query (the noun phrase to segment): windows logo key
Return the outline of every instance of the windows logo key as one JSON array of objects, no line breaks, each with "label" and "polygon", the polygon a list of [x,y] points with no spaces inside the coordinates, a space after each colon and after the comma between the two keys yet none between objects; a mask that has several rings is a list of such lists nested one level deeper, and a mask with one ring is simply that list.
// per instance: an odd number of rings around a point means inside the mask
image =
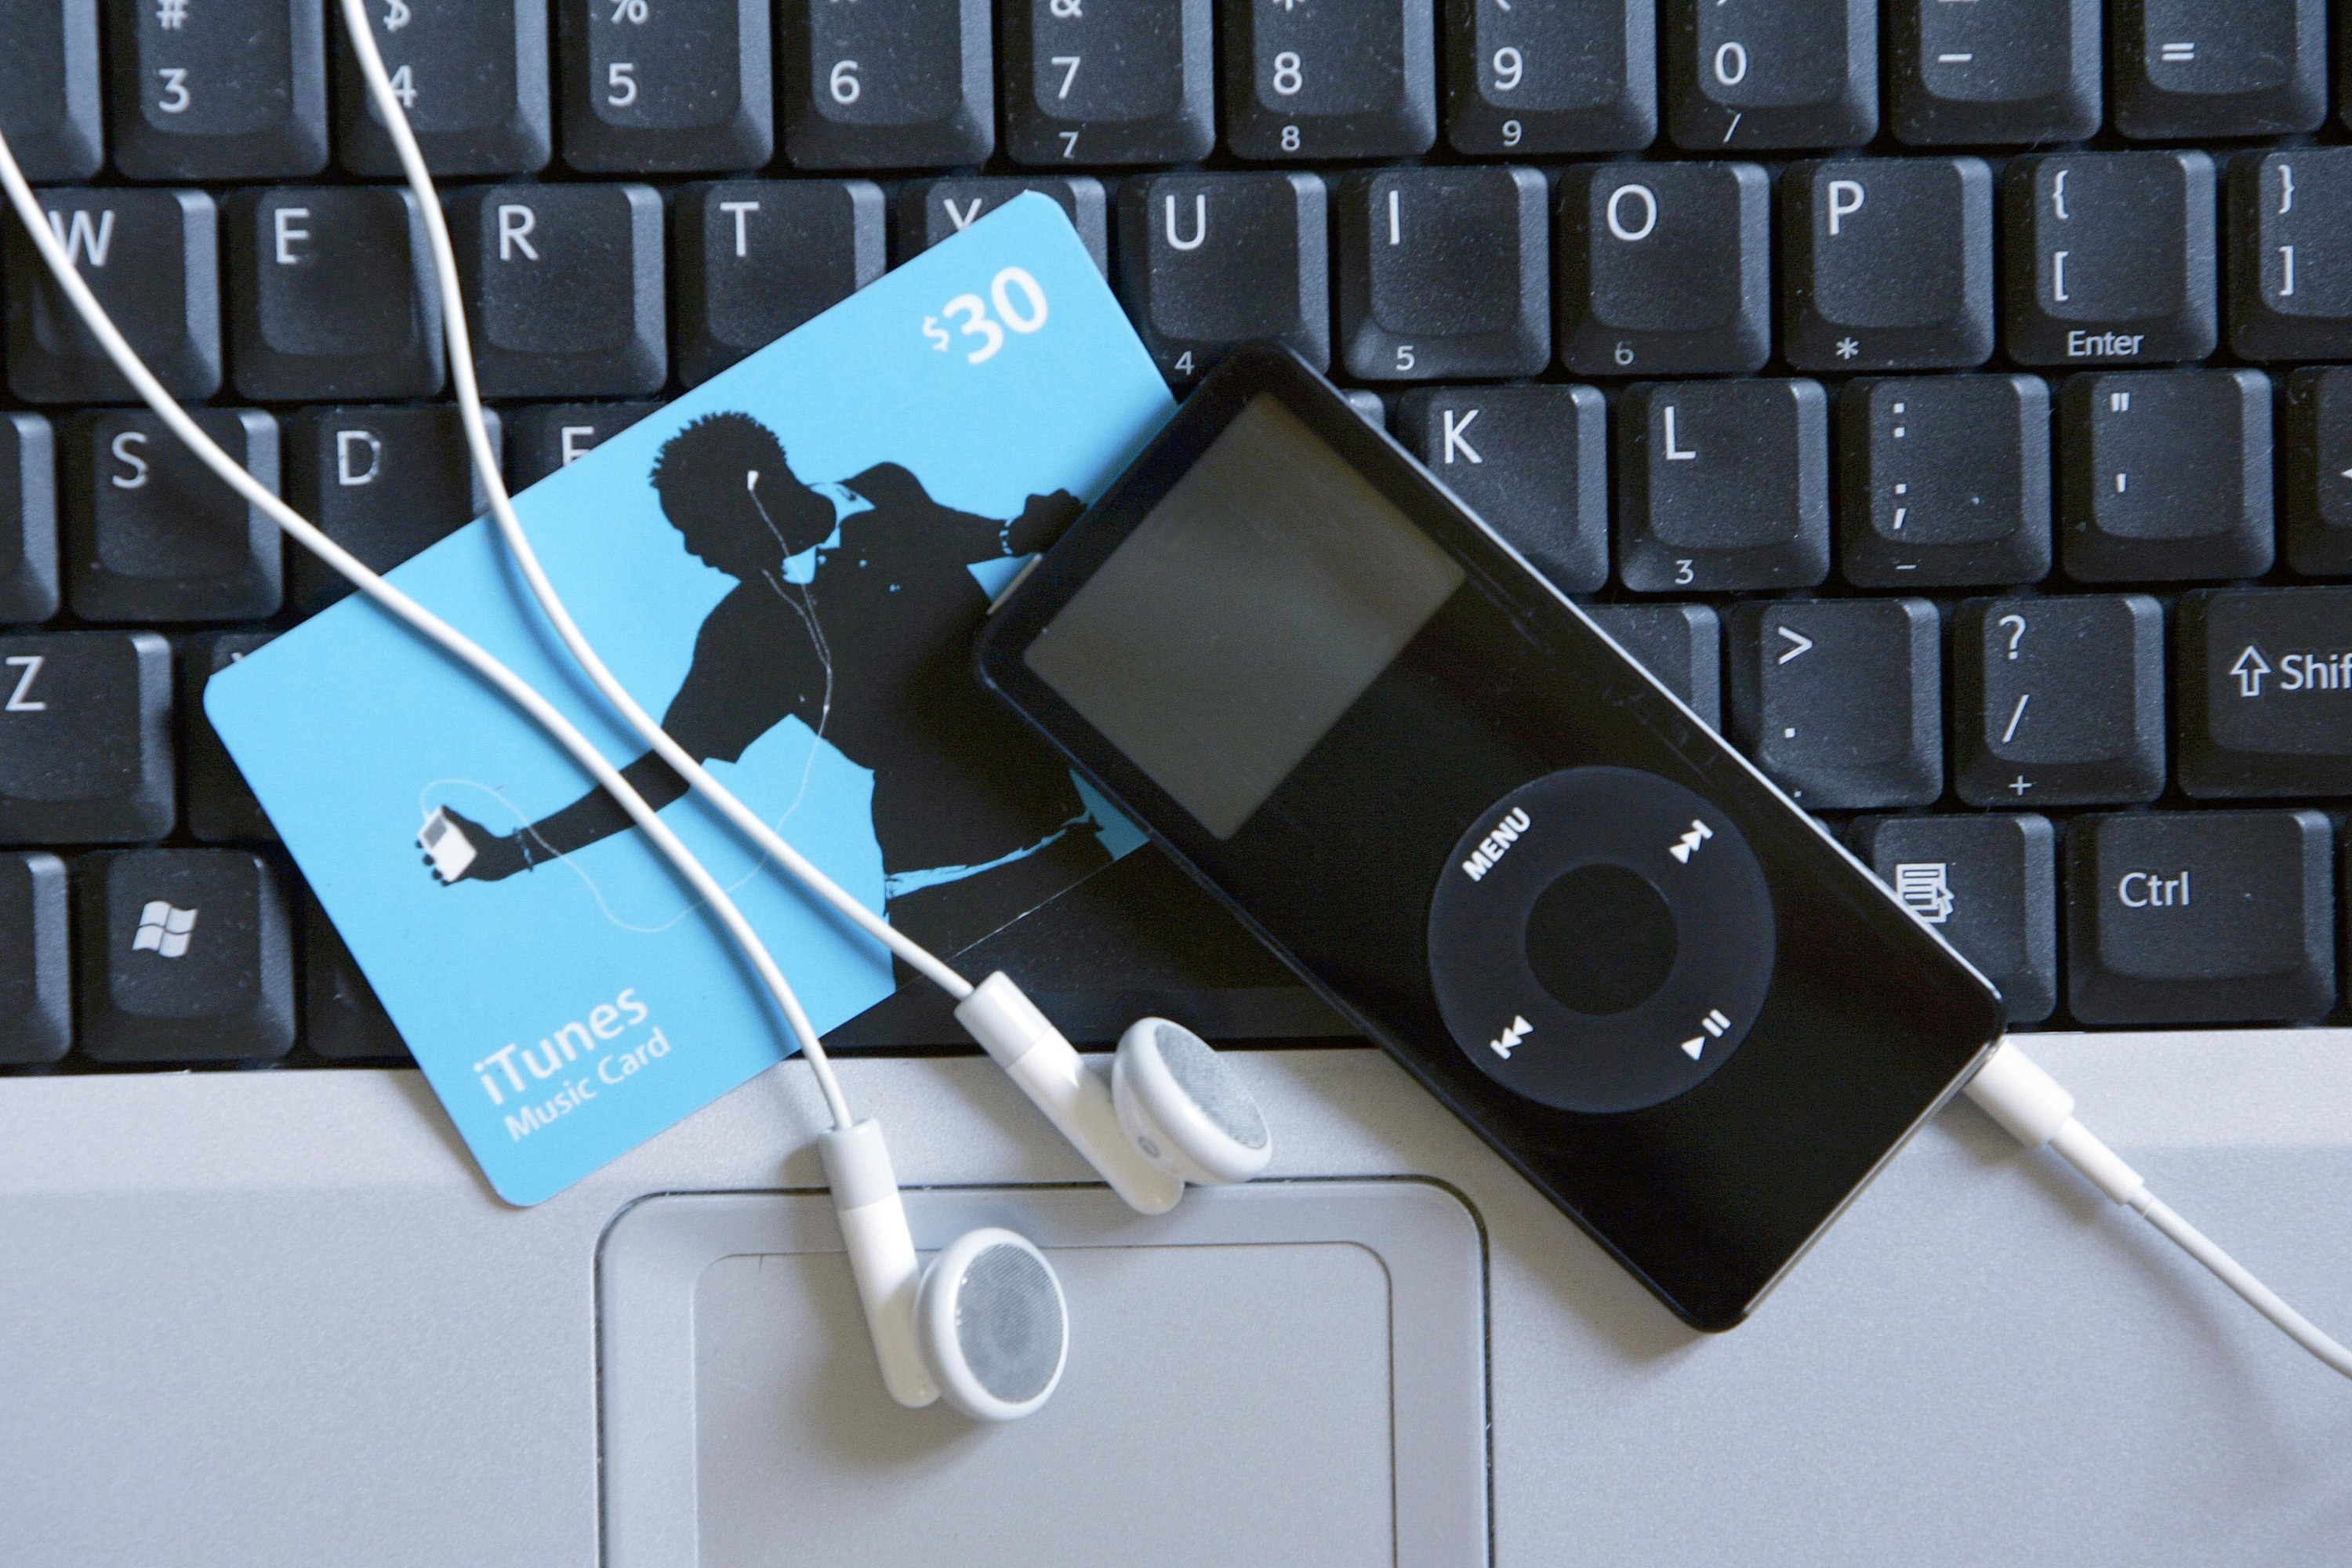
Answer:
[{"label": "windows logo key", "polygon": [[187,953],[199,910],[179,908],[163,900],[151,900],[143,906],[131,945],[132,952],[152,951],[165,959],[177,959]]}]

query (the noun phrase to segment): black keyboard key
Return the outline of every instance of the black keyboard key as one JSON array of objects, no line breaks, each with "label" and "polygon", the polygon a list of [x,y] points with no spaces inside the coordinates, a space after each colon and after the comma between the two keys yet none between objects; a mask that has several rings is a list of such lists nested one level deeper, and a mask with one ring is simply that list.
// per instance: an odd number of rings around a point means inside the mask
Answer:
[{"label": "black keyboard key", "polygon": [[1792,164],[1781,177],[1784,357],[1801,369],[1972,368],[1990,357],[1993,346],[1992,180],[1983,160],[1963,157],[1822,161]]},{"label": "black keyboard key", "polygon": [[[478,481],[457,408],[428,406],[307,408],[289,417],[284,433],[285,494],[294,508],[372,569],[386,573],[488,510],[488,498]],[[307,616],[353,591],[341,575],[299,545],[289,545],[289,598],[294,609]],[[493,452],[499,449],[501,425],[498,412],[484,411]]]},{"label": "black keyboard key", "polygon": [[[262,618],[277,612],[282,597],[282,547],[277,525],[212,473],[150,412],[144,408],[83,415],[68,426],[63,461],[68,598],[75,614],[90,621],[192,622]],[[207,408],[190,411],[198,426],[265,484],[275,489],[279,470],[278,428],[270,415],[250,410]]]},{"label": "black keyboard key", "polygon": [[1763,168],[1745,163],[1583,165],[1566,171],[1560,178],[1557,213],[1558,316],[1562,364],[1582,375],[1746,374],[1760,369],[1770,353],[1769,181]]},{"label": "black keyboard key", "polygon": [[652,188],[633,183],[480,186],[446,199],[473,337],[478,379],[485,397],[646,395],[659,391],[667,378],[662,199]]},{"label": "black keyboard key", "polygon": [[1206,156],[1215,144],[1213,0],[1131,0],[1114,5],[1078,0],[1010,0],[1002,11],[1006,152],[1016,162],[1034,165],[1193,163]]},{"label": "black keyboard key", "polygon": [[107,28],[112,88],[113,163],[121,174],[138,180],[233,180],[306,177],[323,170],[329,155],[321,0],[107,0]]},{"label": "black keyboard key", "polygon": [[2095,1025],[2209,1024],[2313,1020],[2326,1013],[2335,1002],[2335,916],[2331,887],[2333,837],[2326,816],[2308,810],[2138,814],[2076,818],[2065,830],[2068,884],[2067,953],[2070,1007],[2079,1022]]},{"label": "black keyboard key", "polygon": [[1811,586],[1825,579],[1829,564],[1827,401],[1820,384],[1804,379],[1637,384],[1626,390],[1618,411],[1619,573],[1625,586],[1641,593],[1707,593]]},{"label": "black keyboard key", "polygon": [[2281,466],[2285,555],[2294,571],[2309,576],[2352,575],[2352,370],[2331,367],[2298,369],[2288,377],[2284,403],[2284,445]]},{"label": "black keyboard key", "polygon": [[2324,0],[2115,0],[2109,37],[2116,128],[2127,137],[2145,140],[2275,134],[2315,130],[2326,115],[2326,19]]},{"label": "black keyboard key", "polygon": [[768,163],[774,152],[771,27],[764,0],[571,0],[558,5],[558,63],[562,104],[561,151],[565,164],[583,173],[646,174],[751,170]]},{"label": "black keyboard key", "polygon": [[[40,192],[41,205],[79,272],[123,335],[169,392],[184,399],[210,398],[223,383],[215,204],[202,191],[114,189]],[[131,402],[136,397],[60,291],[12,213],[0,232],[5,252],[8,384],[16,396],[34,403]]]},{"label": "black keyboard key", "polygon": [[1662,20],[1669,131],[1675,144],[1694,151],[1849,147],[1869,142],[1878,124],[1877,16],[1874,0],[1664,0]]},{"label": "black keyboard key", "polygon": [[1938,616],[1927,599],[1898,599],[1741,604],[1730,616],[1731,735],[1735,742],[1807,809],[1872,809],[1931,804],[1944,790]]},{"label": "black keyboard key", "polygon": [[2157,601],[2141,594],[1969,600],[1958,610],[1954,633],[1954,792],[1971,805],[2040,806],[2142,804],[2158,798],[2166,782],[2163,612]]},{"label": "black keyboard key", "polygon": [[171,728],[173,663],[165,639],[152,632],[68,632],[0,637],[0,843],[61,845],[136,841],[163,837],[173,827],[175,804]]},{"label": "black keyboard key", "polygon": [[1163,376],[1180,385],[1192,383],[1234,346],[1260,338],[1282,342],[1320,370],[1329,364],[1331,342],[1326,191],[1322,180],[1312,173],[1266,173],[1141,175],[1126,182],[1119,195],[1119,280],[1124,304]]},{"label": "black keyboard key", "polygon": [[989,0],[864,0],[854,5],[829,0],[781,0],[785,144],[791,163],[803,169],[851,169],[976,164],[986,159],[995,144]]},{"label": "black keyboard key", "polygon": [[1696,713],[1709,729],[1721,730],[1721,626],[1715,609],[1702,605],[1637,604],[1584,605],[1583,611],[1629,654]]},{"label": "black keyboard key", "polygon": [[2202,151],[2057,154],[2013,160],[2002,176],[2005,345],[2013,359],[2031,364],[2143,363],[2202,359],[2212,353],[2217,340],[2214,166]]},{"label": "black keyboard key", "polygon": [[1428,151],[1435,141],[1434,27],[1431,0],[1223,0],[1224,143],[1239,158],[1279,161],[1414,156]]},{"label": "black keyboard key", "polygon": [[868,181],[727,181],[688,185],[674,195],[677,374],[688,385],[698,385],[875,280],[886,268],[886,203],[880,188]]},{"label": "black keyboard key", "polygon": [[2310,148],[2239,156],[2229,170],[2231,345],[2241,357],[2260,360],[2336,358],[2352,354],[2352,148]]},{"label": "black keyboard key", "polygon": [[1050,176],[966,177],[909,182],[898,189],[898,260],[901,263],[970,226],[973,222],[1022,194],[1034,192],[1047,196],[1062,207],[1099,270],[1108,276],[1107,202],[1102,183],[1092,175]]},{"label": "black keyboard key", "polygon": [[26,178],[34,182],[85,180],[97,173],[104,161],[97,0],[0,0],[0,37],[8,41],[0,53],[0,127]]},{"label": "black keyboard key", "polygon": [[2066,572],[2081,583],[2247,578],[2267,572],[2273,559],[2271,403],[2269,378],[2252,370],[2088,374],[2067,379],[2060,393],[2062,556]]},{"label": "black keyboard key", "polygon": [[1540,172],[1517,167],[1392,169],[1342,177],[1333,193],[1339,228],[1338,301],[1341,360],[1349,374],[1368,380],[1528,376],[1545,370],[1551,355],[1547,184]]},{"label": "black keyboard key", "polygon": [[303,942],[304,1044],[315,1054],[331,1060],[404,1060],[410,1056],[406,1047],[337,931],[313,898],[304,897]]},{"label": "black keyboard key", "polygon": [[0,1016],[7,1024],[0,1032],[0,1064],[37,1064],[59,1060],[72,1046],[71,962],[67,869],[56,856],[36,851],[0,855]]},{"label": "black keyboard key", "polygon": [[73,872],[79,979],[79,1043],[84,1055],[107,1063],[275,1059],[290,1050],[296,1038],[293,948],[289,912],[273,870],[256,854],[226,848],[150,848],[110,852],[82,858]]},{"label": "black keyboard key", "polygon": [[53,430],[47,420],[37,415],[0,413],[0,623],[30,623],[47,620],[57,614],[60,602]]},{"label": "black keyboard key", "polygon": [[2020,374],[1862,379],[1848,383],[1840,396],[1840,563],[1846,580],[1864,588],[2020,584],[2041,581],[2052,567],[2050,401],[2046,385],[2037,377]]},{"label": "black keyboard key", "polygon": [[1526,156],[1636,151],[1647,147],[1657,135],[1654,0],[1444,0],[1448,142],[1466,154]]},{"label": "black keyboard key", "polygon": [[2179,604],[2180,768],[2182,789],[2196,798],[2352,795],[2352,586],[2194,592]]},{"label": "black keyboard key", "polygon": [[1904,906],[1927,923],[1997,986],[2011,1024],[2039,1022],[2055,1008],[2058,973],[2055,832],[2047,819],[2029,813],[2017,815],[1879,817],[1857,819],[1849,830],[1853,847]]},{"label": "black keyboard key", "polygon": [[[437,176],[485,177],[536,173],[548,163],[552,149],[547,8],[540,0],[369,0],[367,16],[392,83],[430,170]],[[401,174],[395,150],[379,118],[342,24],[340,3],[327,5],[337,43],[335,77],[339,158],[345,169],[361,175],[387,178]]]},{"label": "black keyboard key", "polygon": [[505,468],[510,488],[517,493],[585,456],[598,445],[663,406],[657,402],[635,401],[609,403],[546,405],[507,410]]},{"label": "black keyboard key", "polygon": [[1406,394],[1401,404],[1398,436],[1441,480],[1563,593],[1587,593],[1604,586],[1609,575],[1606,411],[1602,395],[1591,386],[1536,385],[1417,389]]},{"label": "black keyboard key", "polygon": [[1887,9],[1888,123],[1897,139],[1913,145],[2033,144],[2083,140],[2098,131],[2101,116],[2100,0],[2031,0],[1993,5],[1970,0],[1894,0]]},{"label": "black keyboard key", "polygon": [[184,825],[191,837],[208,843],[276,839],[277,833],[211,725],[202,700],[210,678],[273,639],[274,633],[212,633],[184,638],[177,650],[177,709],[185,788]]},{"label": "black keyboard key", "polygon": [[232,378],[240,395],[260,401],[425,397],[440,392],[444,374],[443,323],[422,213],[413,194],[402,186],[288,187],[234,193],[226,204]]}]

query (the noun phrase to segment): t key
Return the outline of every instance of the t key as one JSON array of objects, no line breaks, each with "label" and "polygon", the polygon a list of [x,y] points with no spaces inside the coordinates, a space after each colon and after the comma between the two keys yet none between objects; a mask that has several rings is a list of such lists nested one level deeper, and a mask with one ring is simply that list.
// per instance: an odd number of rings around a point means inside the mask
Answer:
[{"label": "t key", "polygon": [[2256,577],[2270,568],[2273,556],[2270,383],[2259,371],[2213,371],[2087,374],[2067,379],[2060,396],[2061,501],[2064,570],[2081,583]]},{"label": "t key", "polygon": [[622,395],[658,392],[667,381],[667,312],[663,278],[663,203],[652,188],[629,183],[480,186],[446,198],[453,242],[474,331],[479,381],[486,396]]},{"label": "t key", "polygon": [[1205,157],[1215,144],[1213,0],[1013,0],[1001,9],[1004,50],[1005,151],[1019,163],[1040,165],[1192,163]]},{"label": "t key", "polygon": [[93,1059],[109,1062],[266,1059],[285,1056],[295,1038],[293,945],[288,910],[273,872],[257,856],[240,850],[149,848],[86,856],[74,869],[81,1049]]},{"label": "t key", "polygon": [[2278,153],[2244,154],[2233,161],[2229,174],[2231,336],[2232,348],[2242,357],[2260,360],[2337,358],[2352,354],[2352,148],[2312,148]]},{"label": "t key", "polygon": [[161,838],[173,828],[175,804],[171,731],[172,667],[170,649],[162,636],[144,631],[58,633],[0,637],[0,844],[89,844]]},{"label": "t key", "polygon": [[1742,374],[1760,369],[1770,353],[1769,182],[1763,169],[1754,164],[1694,162],[1580,166],[1568,170],[1560,179],[1557,213],[1558,297],[1561,363],[1582,375]]},{"label": "t key", "polygon": [[774,146],[770,31],[765,0],[566,0],[558,5],[562,106],[562,155],[572,168],[588,173],[657,174],[757,168],[771,160]]},{"label": "t key", "polygon": [[991,18],[988,0],[867,0],[848,6],[831,0],[782,0],[785,138],[791,163],[803,169],[856,169],[980,163],[993,149],[995,119],[991,59]]},{"label": "t key", "polygon": [[37,415],[0,413],[0,623],[29,623],[47,620],[58,612],[60,593],[58,549],[54,434],[47,421]]},{"label": "t key", "polygon": [[440,392],[445,366],[439,289],[434,281],[423,216],[413,194],[401,186],[316,186],[235,192],[226,205],[233,376],[239,394],[257,401],[423,397]]},{"label": "t key", "polygon": [[1565,594],[1592,592],[1605,585],[1608,576],[1608,505],[1605,404],[1600,392],[1588,386],[1538,385],[1417,389],[1404,395],[1397,433],[1432,471]]},{"label": "t key", "polygon": [[799,181],[702,183],[682,188],[674,195],[678,373],[688,385],[698,384],[873,281],[885,270],[885,201],[880,188],[868,181]]},{"label": "t key", "polygon": [[1740,605],[1730,616],[1731,734],[1734,742],[1804,806],[1811,810],[1927,805],[1943,793],[1939,620],[1931,602],[1908,598]]},{"label": "t key", "polygon": [[1827,410],[1822,388],[1812,381],[1746,380],[1635,384],[1627,389],[1617,414],[1620,574],[1626,586],[1639,593],[1715,592],[1809,586],[1823,581],[1829,566]]},{"label": "t key", "polygon": [[1638,151],[1654,142],[1657,129],[1654,7],[1652,0],[1445,0],[1448,142],[1469,155],[1534,155]]},{"label": "t key", "polygon": [[1551,355],[1546,181],[1532,168],[1394,169],[1343,177],[1333,195],[1339,219],[1339,311],[1342,357],[1349,374],[1369,380],[1534,375],[1546,368]]},{"label": "t key", "polygon": [[2314,131],[2326,115],[2326,20],[2325,0],[2117,0],[2112,10],[2110,43],[2116,129],[2128,137],[2146,140],[2265,135]]},{"label": "t key", "polygon": [[2005,170],[2002,189],[2007,347],[2013,359],[2031,364],[2140,363],[2201,359],[2212,353],[2217,340],[2214,174],[2210,158],[2200,151],[2071,153],[2016,159]]},{"label": "t key", "polygon": [[2101,121],[2100,0],[2033,0],[1993,5],[1940,0],[1896,0],[1886,8],[1890,126],[1898,139],[1913,145],[2033,144],[2084,140],[2097,132]]},{"label": "t key", "polygon": [[31,181],[79,181],[97,174],[103,162],[97,0],[0,0],[0,37],[8,41],[0,53],[0,125],[25,175]]},{"label": "t key", "polygon": [[1237,157],[1263,160],[1410,157],[1428,151],[1435,140],[1436,120],[1432,0],[1223,0],[1225,144]]},{"label": "t key", "polygon": [[1670,133],[1677,146],[1696,150],[1857,146],[1870,140],[1877,126],[1877,9],[1874,0],[1664,0],[1663,22]]},{"label": "t key", "polygon": [[1971,805],[2062,805],[2144,803],[2162,794],[2166,777],[2163,614],[2156,600],[2141,594],[1969,601],[1961,605],[1954,628],[1955,792]]},{"label": "t key", "polygon": [[1992,179],[1982,160],[1962,157],[1813,162],[1793,164],[1781,177],[1785,358],[1801,369],[1969,368],[1983,363],[1993,352]]},{"label": "t key", "polygon": [[[388,572],[488,510],[488,499],[477,480],[457,409],[449,406],[306,408],[289,418],[285,428],[285,494],[296,509],[374,571]],[[305,549],[289,550],[289,597],[296,610],[308,615],[351,593],[349,582]],[[484,410],[493,452],[499,447],[501,423],[496,411]]]},{"label": "t key", "polygon": [[2179,610],[2181,787],[2197,798],[2352,795],[2352,587],[2199,591],[2184,596]]},{"label": "t key", "polygon": [[[222,358],[215,205],[203,191],[113,189],[41,192],[41,205],[74,265],[132,347],[170,393],[185,400],[210,397],[221,387]],[[131,402],[136,395],[84,326],[17,223],[0,225],[0,247],[5,247],[7,383],[16,395],[35,403]]]},{"label": "t key", "polygon": [[327,161],[328,138],[322,19],[320,0],[107,0],[115,165],[127,177],[143,180],[224,180],[305,177],[320,172]]},{"label": "t key", "polygon": [[1840,396],[1841,565],[1847,581],[1866,587],[2027,584],[2046,577],[2052,563],[2049,393],[2040,378],[2021,374],[1870,379],[1849,382]]},{"label": "t key", "polygon": [[1119,196],[1119,290],[1138,331],[1165,377],[1181,385],[1197,378],[1231,347],[1262,337],[1282,342],[1320,370],[1330,363],[1330,315],[1325,186],[1315,174],[1268,173],[1143,175],[1126,181]]},{"label": "t key", "polygon": [[[430,170],[437,175],[482,177],[535,173],[545,166],[551,153],[547,9],[541,0],[369,0],[368,14],[379,51]],[[343,27],[340,5],[329,0],[335,32],[338,141],[341,164],[354,174],[381,178],[400,176],[401,169]]]}]

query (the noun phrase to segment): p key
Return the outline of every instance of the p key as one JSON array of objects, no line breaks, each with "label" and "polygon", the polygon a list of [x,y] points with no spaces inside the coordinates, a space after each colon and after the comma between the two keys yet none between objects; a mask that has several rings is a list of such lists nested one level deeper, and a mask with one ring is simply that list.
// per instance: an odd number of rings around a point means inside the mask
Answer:
[{"label": "p key", "polygon": [[73,632],[0,637],[0,844],[90,844],[161,838],[173,827],[175,806],[171,730],[172,659],[165,639],[151,632]]},{"label": "p key", "polygon": [[1785,357],[1807,370],[1973,367],[1990,357],[1993,348],[1992,179],[1983,161],[1966,157],[1829,161],[1792,164],[1781,178]]},{"label": "p key", "polygon": [[764,0],[569,0],[558,5],[562,104],[562,149],[564,162],[581,172],[645,174],[754,169],[771,160],[774,143],[770,32]]},{"label": "p key", "polygon": [[1032,165],[1192,163],[1205,157],[1215,144],[1213,0],[1012,0],[1000,9],[1004,42],[1005,151],[1017,162]]},{"label": "p key", "polygon": [[327,162],[328,140],[322,6],[318,0],[108,0],[107,16],[112,85],[114,161],[119,173],[133,179],[193,181],[304,177],[320,172]]}]

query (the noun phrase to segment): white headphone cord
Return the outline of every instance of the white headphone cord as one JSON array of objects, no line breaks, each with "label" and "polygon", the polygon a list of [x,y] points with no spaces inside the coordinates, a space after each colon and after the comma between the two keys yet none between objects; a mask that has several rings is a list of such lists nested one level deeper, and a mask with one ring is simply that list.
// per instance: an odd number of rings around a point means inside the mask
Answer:
[{"label": "white headphone cord", "polygon": [[2114,1202],[2137,1212],[2320,1362],[2352,1378],[2352,1352],[2311,1323],[2219,1247],[2151,1194],[2140,1175],[2074,1118],[2074,1098],[2012,1043],[2004,1039],[1966,1089],[1965,1093],[2027,1148],[2051,1146]]},{"label": "white headphone cord", "polygon": [[579,666],[604,697],[665,763],[714,805],[729,821],[822,899],[960,1003],[973,993],[971,983],[835,883],[678,745],[617,680],[579,628],[547,575],[515,513],[483,418],[467,320],[447,227],[430,174],[386,70],[361,0],[341,0],[346,27],[380,116],[389,130],[410,187],[423,210],[441,303],[452,377],[476,469],[489,498],[491,515],[534,598]]},{"label": "white headphone cord", "polygon": [[[852,1127],[852,1114],[821,1041],[792,988],[754,930],[716,879],[630,784],[567,718],[531,686],[481,647],[389,583],[296,511],[221,448],[159,382],[117,328],[53,234],[4,133],[0,132],[0,182],[39,254],[83,322],[141,397],[197,458],[247,501],[371,598],[474,670],[540,724],[614,799],[716,915],[776,1002],[814,1073],[837,1128]],[[361,15],[362,46],[380,77],[382,68]],[[461,358],[467,388],[472,385],[470,364]],[[478,403],[471,408],[471,422],[479,428]],[[427,212],[437,221],[437,206],[427,201]],[[404,137],[405,121],[394,121]]]}]

